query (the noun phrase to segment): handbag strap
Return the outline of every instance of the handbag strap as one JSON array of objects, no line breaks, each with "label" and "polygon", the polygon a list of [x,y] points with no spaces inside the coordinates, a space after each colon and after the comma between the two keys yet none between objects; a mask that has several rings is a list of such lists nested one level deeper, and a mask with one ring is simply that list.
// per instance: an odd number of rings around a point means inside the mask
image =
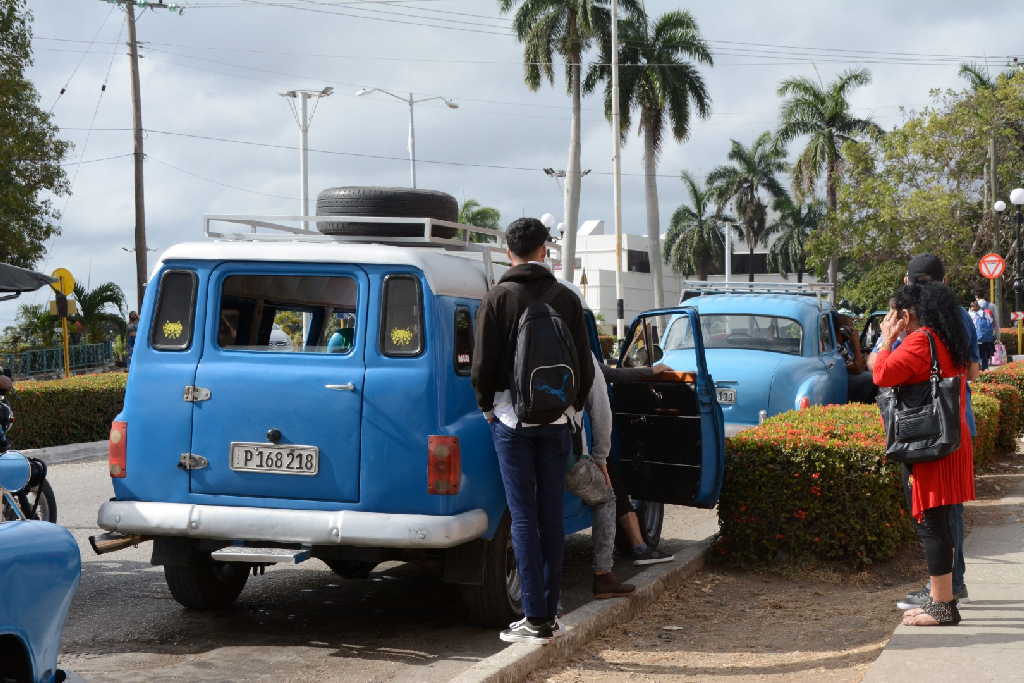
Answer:
[{"label": "handbag strap", "polygon": [[[936,346],[935,341],[930,331],[926,329],[920,330],[925,334],[929,342],[930,356],[930,369],[929,380],[931,385],[933,399],[938,396],[938,387],[941,377]],[[894,391],[898,394],[899,387],[893,387]]]}]

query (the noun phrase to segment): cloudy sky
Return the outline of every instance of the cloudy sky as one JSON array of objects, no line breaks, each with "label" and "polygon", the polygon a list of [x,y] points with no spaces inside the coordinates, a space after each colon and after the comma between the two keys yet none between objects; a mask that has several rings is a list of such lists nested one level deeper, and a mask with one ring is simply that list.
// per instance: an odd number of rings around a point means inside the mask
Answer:
[{"label": "cloudy sky", "polygon": [[[418,184],[499,208],[506,220],[523,214],[562,213],[561,189],[541,168],[565,166],[570,116],[563,82],[531,93],[522,81],[521,50],[492,0],[179,0],[186,12],[148,11],[141,14],[143,123],[146,129],[146,211],[150,246],[161,250],[174,243],[200,237],[203,213],[295,213],[299,200],[297,126],[281,89],[335,87],[334,95],[321,101],[311,129],[311,193],[336,184],[397,185],[408,184],[407,107],[385,95],[354,96],[362,86],[454,98],[461,107],[454,111],[435,101],[416,108]],[[690,141],[667,145],[660,163],[660,197],[663,222],[684,197],[677,175],[684,168],[701,175],[723,161],[731,137],[747,143],[777,123],[777,82],[794,74],[829,80],[845,68],[870,67],[874,82],[854,95],[855,110],[889,128],[903,120],[903,110],[924,106],[931,88],[961,87],[956,71],[960,60],[1002,62],[1007,55],[1024,53],[1024,3],[1014,0],[984,2],[857,0],[766,2],[723,0],[685,4],[670,0],[646,0],[650,15],[681,7],[692,12],[715,51],[715,67],[703,69],[714,100],[712,118],[695,123]],[[134,301],[132,242],[133,221],[132,182],[129,81],[122,10],[100,0],[28,0],[35,17],[35,64],[30,73],[43,102],[75,146],[71,161],[92,162],[67,167],[74,182],[74,196],[61,199],[63,235],[52,242],[41,270],[67,266],[80,281],[120,283]],[[581,220],[611,215],[610,130],[595,96],[584,101],[582,158],[592,173],[584,179]],[[632,135],[623,153],[624,222],[627,232],[644,231],[640,141]],[[17,304],[0,304],[0,324],[10,324]],[[44,301],[47,295],[38,292],[19,301]]]}]

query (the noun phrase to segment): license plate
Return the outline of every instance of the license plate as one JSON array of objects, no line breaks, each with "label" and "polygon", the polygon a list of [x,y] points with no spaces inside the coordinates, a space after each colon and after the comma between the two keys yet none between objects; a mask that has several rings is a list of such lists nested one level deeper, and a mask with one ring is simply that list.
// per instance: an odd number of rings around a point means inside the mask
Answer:
[{"label": "license plate", "polygon": [[299,445],[288,445],[282,446],[266,443],[231,442],[229,464],[233,471],[315,476],[318,472],[319,449],[315,446]]},{"label": "license plate", "polygon": [[736,390],[734,389],[716,388],[716,393],[717,401],[721,404],[727,404],[731,405],[736,403]]}]

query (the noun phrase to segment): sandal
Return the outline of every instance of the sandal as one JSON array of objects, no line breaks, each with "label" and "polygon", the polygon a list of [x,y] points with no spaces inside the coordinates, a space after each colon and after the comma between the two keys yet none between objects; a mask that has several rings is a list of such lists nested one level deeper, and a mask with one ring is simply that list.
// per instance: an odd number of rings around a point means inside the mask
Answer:
[{"label": "sandal", "polygon": [[[961,619],[956,600],[946,602],[930,602],[923,606],[917,610],[911,610],[904,614],[904,625],[919,626],[943,626],[956,625],[960,623]],[[907,618],[913,618],[922,615],[926,615],[938,622],[934,624],[920,624],[906,621]]]}]

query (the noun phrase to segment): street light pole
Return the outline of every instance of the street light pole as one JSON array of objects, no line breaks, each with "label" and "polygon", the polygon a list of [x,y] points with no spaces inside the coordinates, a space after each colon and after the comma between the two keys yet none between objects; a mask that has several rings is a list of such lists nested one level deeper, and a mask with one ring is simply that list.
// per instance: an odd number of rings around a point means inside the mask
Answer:
[{"label": "street light pole", "polygon": [[[613,152],[612,162],[613,184],[613,205],[615,240],[615,259],[616,263],[615,278],[616,302],[616,333],[619,343],[623,343],[625,335],[623,284],[622,277],[622,230],[620,147],[620,134],[621,118],[619,98],[619,83],[618,4],[617,0],[611,0],[611,68],[612,88],[611,92]],[[574,225],[569,229],[575,229]]]},{"label": "street light pole", "polygon": [[1024,311],[1024,274],[1022,274],[1022,256],[1024,256],[1024,246],[1021,242],[1021,230],[1024,223],[1024,194],[1024,188],[1015,188],[1010,195],[1010,202],[1016,206],[1016,227],[1015,231],[1016,249],[1015,278],[1014,284],[1015,302],[1015,311]]},{"label": "street light pole", "polygon": [[441,100],[449,109],[458,109],[459,105],[452,99],[441,96],[432,96],[419,99],[414,99],[414,93],[409,93],[408,97],[404,97],[380,88],[363,88],[355,92],[356,96],[364,96],[376,92],[387,95],[407,103],[409,111],[408,151],[409,155],[411,188],[417,188],[416,172],[415,133],[414,112],[415,104],[436,100]]},{"label": "street light pole", "polygon": [[[299,100],[300,104],[296,112],[296,120],[300,133],[300,216],[309,216],[309,190],[308,137],[311,120],[308,110],[308,102],[310,98],[319,98],[326,97],[332,94],[334,89],[330,87],[326,87],[319,91],[307,90],[293,90],[281,92],[281,96]],[[302,221],[303,230],[309,231],[309,221]]]}]

